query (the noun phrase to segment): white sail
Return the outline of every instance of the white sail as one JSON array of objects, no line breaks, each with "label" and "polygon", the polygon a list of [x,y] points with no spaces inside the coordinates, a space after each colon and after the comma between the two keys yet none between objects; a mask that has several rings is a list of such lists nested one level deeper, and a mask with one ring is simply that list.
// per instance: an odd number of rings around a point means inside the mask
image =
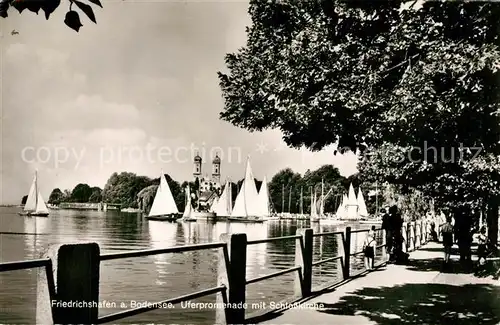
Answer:
[{"label": "white sail", "polygon": [[259,216],[264,217],[269,217],[271,213],[270,209],[269,194],[267,183],[267,179],[268,178],[264,177],[260,190],[258,194],[258,199],[257,204],[259,208]]},{"label": "white sail", "polygon": [[178,213],[178,209],[170,189],[163,172],[162,173],[160,179],[160,184],[158,188],[150,211],[149,216],[160,216],[165,215],[174,214]]},{"label": "white sail", "polygon": [[209,209],[209,212],[213,212],[215,213],[216,208],[218,204],[219,198],[216,197],[216,199],[215,197]]},{"label": "white sail", "polygon": [[357,199],[358,203],[358,212],[360,217],[367,217],[368,215],[368,213],[366,205],[361,189],[359,186]]},{"label": "white sail", "polygon": [[314,192],[311,197],[311,217],[317,217],[318,214],[317,209],[317,204],[316,193]]},{"label": "white sail", "polygon": [[324,182],[322,178],[321,188],[321,192],[320,209],[320,216],[324,216],[324,197],[325,199],[324,192]]},{"label": "white sail", "polygon": [[222,193],[220,198],[218,200],[214,210],[217,216],[230,216],[231,214],[231,198],[232,200],[231,193],[231,184],[228,180],[224,187],[224,189]]},{"label": "white sail", "polygon": [[189,185],[187,185],[185,190],[186,200],[186,205],[183,214],[183,218],[186,218],[190,216],[192,212],[192,204],[190,190]]},{"label": "white sail", "polygon": [[336,214],[337,218],[343,218],[344,216],[345,208],[344,199],[342,196],[340,204],[337,209]]},{"label": "white sail", "polygon": [[40,192],[38,192],[37,203],[35,212],[38,213],[49,213],[48,207],[47,207],[43,198]]},{"label": "white sail", "polygon": [[349,189],[347,200],[346,208],[347,216],[348,219],[359,219],[358,210],[358,205],[356,195],[352,184],[351,182]]},{"label": "white sail", "polygon": [[245,174],[245,177],[240,190],[237,197],[231,216],[234,217],[254,217],[259,215],[258,198],[258,193],[256,187],[254,177],[251,168],[250,164],[250,160],[248,157]]},{"label": "white sail", "polygon": [[24,207],[24,211],[35,211],[37,207],[37,176],[35,172],[35,175],[33,179],[32,184],[30,188],[27,200]]}]

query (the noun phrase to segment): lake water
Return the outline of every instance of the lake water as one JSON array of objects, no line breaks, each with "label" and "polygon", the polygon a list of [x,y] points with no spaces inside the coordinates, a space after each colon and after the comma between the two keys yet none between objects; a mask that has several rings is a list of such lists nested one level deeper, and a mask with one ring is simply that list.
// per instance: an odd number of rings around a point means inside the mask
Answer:
[{"label": "lake water", "polygon": [[[293,235],[298,228],[313,228],[315,233],[342,230],[347,226],[321,226],[302,221],[272,221],[261,224],[246,224],[219,222],[174,223],[145,220],[141,215],[109,211],[105,212],[66,210],[53,210],[49,218],[28,218],[17,215],[19,208],[0,207],[0,232],[36,233],[37,235],[22,235],[0,234],[0,262],[5,262],[40,258],[50,245],[88,241],[98,242],[102,253],[140,249],[161,248],[218,241],[222,233],[247,233],[248,240]],[[119,311],[121,302],[130,307],[131,301],[156,302],[216,286],[218,253],[215,249],[178,254],[167,254],[102,262],[100,280],[100,299],[115,303],[118,309],[100,309],[99,314],[104,315]],[[12,272],[0,273],[0,323],[35,323],[37,274],[42,268]],[[295,240],[289,240],[248,246],[247,255],[247,279],[292,267],[295,259]],[[114,322],[124,324],[142,323],[197,324],[214,324],[216,311],[184,308],[179,305],[175,308],[152,311]],[[293,295],[295,273],[247,285],[247,302],[278,302]],[[338,279],[340,275],[336,261],[314,267],[313,284],[315,288]],[[314,237],[314,261],[338,255],[337,250],[338,243],[335,237]],[[365,234],[353,235],[354,250],[359,251]],[[362,268],[362,255],[352,259],[352,273]],[[215,295],[198,299],[193,302],[215,302]],[[369,228],[367,224],[352,224],[351,228]]]}]

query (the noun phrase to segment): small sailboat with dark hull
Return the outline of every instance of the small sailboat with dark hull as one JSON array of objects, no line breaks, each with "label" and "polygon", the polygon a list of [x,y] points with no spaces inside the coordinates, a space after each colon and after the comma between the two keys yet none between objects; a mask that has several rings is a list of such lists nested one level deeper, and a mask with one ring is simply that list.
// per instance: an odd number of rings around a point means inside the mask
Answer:
[{"label": "small sailboat with dark hull", "polygon": [[160,184],[158,187],[149,215],[145,218],[150,220],[165,221],[175,221],[182,216],[179,212],[176,204],[165,176],[162,171],[160,179]]},{"label": "small sailboat with dark hull", "polygon": [[38,185],[38,176],[36,171],[35,173],[32,184],[30,188],[29,194],[23,209],[23,211],[18,214],[22,216],[45,217],[49,217],[49,210],[39,190]]}]

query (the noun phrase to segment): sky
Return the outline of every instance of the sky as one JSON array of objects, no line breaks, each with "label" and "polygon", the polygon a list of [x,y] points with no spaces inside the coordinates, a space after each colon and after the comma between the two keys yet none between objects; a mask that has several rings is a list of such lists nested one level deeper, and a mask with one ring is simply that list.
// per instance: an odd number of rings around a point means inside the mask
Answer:
[{"label": "sky", "polygon": [[178,181],[192,180],[193,158],[197,152],[204,158],[203,173],[210,173],[212,157],[218,154],[222,160],[221,170],[222,178],[243,179],[246,159],[250,157],[254,176],[259,179],[270,178],[281,169],[289,167],[300,174],[327,164],[334,164],[345,177],[356,172],[356,157],[352,154],[334,156],[332,146],[316,153],[286,147],[279,130],[250,133],[218,118],[223,104],[216,71],[225,71],[224,56],[245,45],[246,39],[245,27],[250,24],[247,2],[206,2],[126,1],[103,1],[104,8],[94,8],[98,24],[93,23],[81,14],[83,26],[78,34],[63,24],[66,6],[63,4],[47,22],[42,12],[38,15],[27,11],[20,15],[14,10],[9,11],[10,17],[0,20],[1,79],[0,90],[1,135],[0,204],[18,204],[29,189],[34,172],[38,171],[39,187],[46,200],[53,188],[71,189],[79,183],[102,187],[112,173],[126,171],[157,178],[162,170]]}]

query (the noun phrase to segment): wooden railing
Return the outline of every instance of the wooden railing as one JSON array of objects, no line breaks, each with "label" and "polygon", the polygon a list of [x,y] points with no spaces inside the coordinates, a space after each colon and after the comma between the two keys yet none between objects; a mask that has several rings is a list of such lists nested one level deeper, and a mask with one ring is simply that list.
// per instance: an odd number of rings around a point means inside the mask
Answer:
[{"label": "wooden railing", "polygon": [[[19,262],[0,263],[0,272],[19,270],[31,268],[44,267],[45,282],[47,286],[47,298],[50,302],[46,317],[56,324],[99,324],[111,322],[160,308],[166,304],[176,304],[217,293],[217,302],[227,307],[216,311],[216,323],[239,324],[250,321],[245,315],[246,295],[247,285],[262,281],[290,273],[295,273],[295,302],[311,297],[322,290],[312,291],[313,268],[328,262],[339,261],[343,277],[327,286],[340,285],[362,274],[364,270],[355,274],[351,274],[350,258],[362,254],[362,251],[355,251],[351,240],[354,234],[368,232],[370,229],[353,230],[348,226],[344,232],[313,233],[313,229],[298,229],[296,235],[248,241],[245,233],[223,234],[220,241],[212,243],[156,249],[100,254],[100,249],[97,243],[61,245],[52,256],[49,252],[46,258]],[[181,296],[160,301],[140,308],[130,309],[99,317],[98,312],[100,263],[105,261],[162,254],[169,254],[211,249],[219,250],[218,286]],[[246,279],[247,246],[286,240],[295,240],[295,266],[254,278]],[[340,255],[313,262],[313,237],[339,237],[342,247],[338,247]],[[426,222],[404,223],[403,230],[404,244],[407,251],[418,248],[427,242]],[[382,249],[382,262],[375,266],[385,265],[385,235],[381,229],[376,229],[378,239],[382,238],[382,244],[376,246],[377,251]],[[72,306],[67,303],[76,301],[91,302],[88,306]],[[55,265],[57,270],[52,269]]]}]

